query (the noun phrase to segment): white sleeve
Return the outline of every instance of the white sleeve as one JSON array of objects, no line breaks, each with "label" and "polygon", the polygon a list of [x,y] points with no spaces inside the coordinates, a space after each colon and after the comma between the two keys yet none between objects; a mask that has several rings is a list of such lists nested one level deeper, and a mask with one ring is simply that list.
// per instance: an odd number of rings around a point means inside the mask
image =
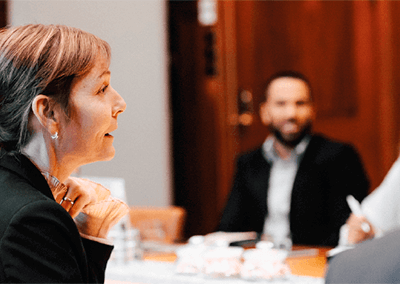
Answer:
[{"label": "white sleeve", "polygon": [[392,166],[382,182],[375,190],[362,201],[362,210],[367,219],[372,223],[374,227],[383,231],[384,233],[388,231],[400,228],[400,156]]}]

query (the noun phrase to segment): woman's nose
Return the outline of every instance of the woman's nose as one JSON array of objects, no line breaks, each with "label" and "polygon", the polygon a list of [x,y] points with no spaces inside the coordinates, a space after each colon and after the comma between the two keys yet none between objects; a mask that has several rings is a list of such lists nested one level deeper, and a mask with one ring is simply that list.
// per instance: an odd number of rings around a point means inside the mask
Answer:
[{"label": "woman's nose", "polygon": [[126,107],[126,103],[122,97],[118,92],[114,90],[115,92],[115,96],[114,100],[115,104],[114,107],[113,116],[117,116],[124,111],[125,111]]}]

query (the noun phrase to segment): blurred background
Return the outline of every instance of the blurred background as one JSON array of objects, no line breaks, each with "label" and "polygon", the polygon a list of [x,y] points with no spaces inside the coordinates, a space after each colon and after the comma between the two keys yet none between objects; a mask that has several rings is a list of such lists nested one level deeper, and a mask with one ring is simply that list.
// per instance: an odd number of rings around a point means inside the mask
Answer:
[{"label": "blurred background", "polygon": [[310,79],[317,110],[317,119],[314,129],[331,137],[354,144],[360,153],[374,189],[380,183],[399,153],[400,99],[400,17],[400,1],[225,1],[207,0],[185,1],[147,0],[30,0],[0,0],[0,26],[19,25],[30,23],[65,24],[86,30],[109,42],[113,53],[111,68],[113,86],[124,98],[128,106],[124,114],[119,117],[119,129],[114,133],[116,154],[112,161],[92,164],[79,169],[81,175],[117,177],[124,178],[127,198],[130,205],[160,206],[177,205],[187,209],[185,235],[212,233],[216,226],[230,190],[236,156],[261,144],[267,134],[267,128],[261,124],[258,113],[266,79],[274,72],[284,69],[301,71]]}]

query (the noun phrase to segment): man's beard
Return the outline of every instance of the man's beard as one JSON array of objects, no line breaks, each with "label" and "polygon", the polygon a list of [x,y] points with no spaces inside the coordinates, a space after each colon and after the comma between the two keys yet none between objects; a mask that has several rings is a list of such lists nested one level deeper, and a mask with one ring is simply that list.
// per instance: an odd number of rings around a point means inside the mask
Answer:
[{"label": "man's beard", "polygon": [[302,130],[302,131],[292,137],[285,137],[283,136],[281,131],[272,124],[269,125],[269,129],[270,131],[276,138],[279,141],[284,145],[290,148],[295,148],[307,134],[310,134],[312,129],[312,125],[311,121],[309,121]]}]

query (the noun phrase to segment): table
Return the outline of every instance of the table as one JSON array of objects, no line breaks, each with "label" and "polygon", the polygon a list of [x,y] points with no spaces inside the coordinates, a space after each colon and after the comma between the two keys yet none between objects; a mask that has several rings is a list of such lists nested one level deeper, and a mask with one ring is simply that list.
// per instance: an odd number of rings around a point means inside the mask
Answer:
[{"label": "table", "polygon": [[[305,276],[310,276],[315,277],[324,278],[327,267],[326,254],[328,250],[332,249],[332,247],[320,247],[298,246],[293,247],[294,252],[292,257],[290,257],[286,260],[290,267],[292,274],[296,275]],[[300,255],[296,256],[296,251],[298,251]]]},{"label": "table", "polygon": [[[110,262],[106,271],[106,284],[189,284],[193,283],[206,284],[236,284],[265,283],[266,281],[248,281],[240,279],[216,279],[201,275],[191,276],[175,274],[175,265],[176,255],[172,252],[153,252],[144,254],[144,259],[120,264]],[[309,284],[323,284],[326,266],[326,260],[325,253],[332,248],[301,247],[294,247],[292,256],[287,259],[287,262],[290,267],[292,274],[287,279],[279,280],[267,281],[269,283],[286,284],[290,283]]]}]

